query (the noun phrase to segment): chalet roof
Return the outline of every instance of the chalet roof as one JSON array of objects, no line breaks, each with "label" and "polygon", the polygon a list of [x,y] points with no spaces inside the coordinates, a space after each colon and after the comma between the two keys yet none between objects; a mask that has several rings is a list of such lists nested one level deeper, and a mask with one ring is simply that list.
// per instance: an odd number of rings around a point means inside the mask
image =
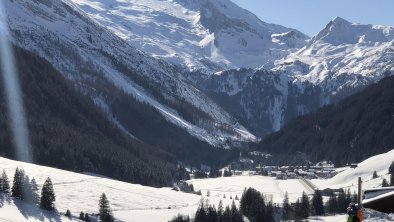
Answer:
[{"label": "chalet roof", "polygon": [[[369,190],[365,192],[372,198],[364,199],[363,201],[363,205],[365,208],[369,208],[375,210],[386,213],[394,213],[394,187],[390,187],[392,188]],[[375,193],[376,195],[373,194]]]}]

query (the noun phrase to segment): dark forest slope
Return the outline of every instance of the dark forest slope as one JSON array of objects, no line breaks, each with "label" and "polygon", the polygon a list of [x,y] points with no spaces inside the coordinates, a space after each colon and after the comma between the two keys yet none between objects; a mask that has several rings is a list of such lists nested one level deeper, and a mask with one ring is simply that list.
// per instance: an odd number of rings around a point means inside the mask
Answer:
[{"label": "dark forest slope", "polygon": [[[166,121],[161,114],[151,107],[125,97],[118,91],[114,91],[115,98],[112,105],[118,107],[122,106],[123,118],[129,118],[127,127],[133,130],[140,140],[133,139],[125,134],[116,126],[85,96],[78,91],[47,62],[41,58],[31,53],[15,47],[15,55],[26,109],[33,156],[35,163],[76,171],[88,171],[104,175],[121,180],[155,186],[168,185],[175,179],[179,178],[179,173],[176,168],[176,161],[180,160],[206,164],[219,163],[233,154],[229,152],[216,149],[196,139],[183,130]],[[7,116],[5,99],[3,90],[0,90],[0,156],[15,158]],[[4,85],[0,77],[0,86]]]},{"label": "dark forest slope", "polygon": [[388,77],[375,84],[368,87],[361,92],[351,96],[335,104],[324,107],[316,112],[296,119],[288,123],[278,132],[270,135],[265,138],[258,144],[257,149],[277,154],[294,155],[298,151],[306,153],[312,161],[329,160],[335,161],[338,164],[344,164],[348,162],[358,162],[371,156],[393,149],[394,145],[394,77]]}]

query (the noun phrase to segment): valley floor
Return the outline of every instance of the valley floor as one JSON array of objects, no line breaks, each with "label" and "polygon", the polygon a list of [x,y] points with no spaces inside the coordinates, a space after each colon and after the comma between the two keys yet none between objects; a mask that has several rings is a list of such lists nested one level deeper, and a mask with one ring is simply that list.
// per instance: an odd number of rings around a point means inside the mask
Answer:
[{"label": "valley floor", "polygon": [[[270,177],[250,175],[207,179],[195,179],[188,182],[193,184],[194,188],[202,191],[202,196],[175,191],[170,188],[155,188],[122,182],[103,177],[75,173],[57,169],[19,162],[0,157],[0,170],[5,169],[11,182],[17,167],[24,169],[28,176],[36,179],[40,188],[48,176],[53,180],[56,197],[56,207],[59,213],[64,214],[68,208],[75,217],[82,211],[89,214],[98,212],[98,201],[101,193],[106,193],[115,217],[121,221],[166,222],[179,213],[193,215],[202,199],[217,206],[221,199],[224,205],[230,205],[233,200],[238,204],[236,197],[240,198],[244,189],[248,187],[252,187],[262,192],[266,197],[276,203],[282,203],[285,193],[288,192],[290,201],[293,202],[305,192],[311,194],[310,188],[299,179],[285,180],[276,180]],[[64,217],[45,214],[39,210],[11,200],[4,199],[0,203],[0,222],[17,221],[68,221]],[[346,221],[346,215],[331,216],[311,218],[311,221],[321,221],[334,222]],[[326,180],[315,180],[314,183],[320,188],[325,184],[331,184]],[[390,221],[390,219],[378,220],[370,219],[366,221]]]}]

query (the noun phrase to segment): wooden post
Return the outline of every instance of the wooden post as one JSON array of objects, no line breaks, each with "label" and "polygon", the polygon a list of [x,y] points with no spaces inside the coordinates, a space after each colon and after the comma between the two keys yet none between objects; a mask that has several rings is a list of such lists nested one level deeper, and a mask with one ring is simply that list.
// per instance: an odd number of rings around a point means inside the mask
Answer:
[{"label": "wooden post", "polygon": [[363,208],[362,207],[362,181],[360,176],[358,179],[358,201],[359,209]]},{"label": "wooden post", "polygon": [[358,209],[359,209],[357,213],[357,216],[360,222],[363,222],[364,220],[363,210],[362,203],[363,192],[362,191],[362,181],[360,176],[358,179]]}]

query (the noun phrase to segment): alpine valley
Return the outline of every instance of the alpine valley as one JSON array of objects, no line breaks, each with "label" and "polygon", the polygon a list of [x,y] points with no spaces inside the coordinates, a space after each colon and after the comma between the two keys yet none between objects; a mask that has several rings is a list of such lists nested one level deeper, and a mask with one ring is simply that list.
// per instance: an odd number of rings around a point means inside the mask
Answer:
[{"label": "alpine valley", "polygon": [[[222,166],[238,155],[238,148],[245,148],[271,133],[279,131],[284,125],[297,117],[313,112],[326,105],[337,102],[394,73],[394,27],[352,23],[340,17],[333,18],[316,36],[309,37],[298,30],[264,22],[250,12],[227,0],[2,0],[1,19],[6,19],[10,32],[8,39],[14,46],[18,69],[21,75],[23,90],[27,98],[26,109],[38,115],[29,115],[29,127],[34,134],[33,157],[36,163],[77,171],[90,171],[123,180],[155,186],[167,185],[183,175],[176,168],[177,163],[195,166],[202,164],[218,167]],[[9,133],[3,131],[0,138],[0,155],[15,158],[10,148]],[[107,167],[118,168],[116,175],[109,172]],[[1,123],[6,128],[6,116],[1,116]],[[6,109],[1,98],[2,112]],[[86,130],[77,126],[86,125]],[[43,145],[52,151],[45,151]]]}]

